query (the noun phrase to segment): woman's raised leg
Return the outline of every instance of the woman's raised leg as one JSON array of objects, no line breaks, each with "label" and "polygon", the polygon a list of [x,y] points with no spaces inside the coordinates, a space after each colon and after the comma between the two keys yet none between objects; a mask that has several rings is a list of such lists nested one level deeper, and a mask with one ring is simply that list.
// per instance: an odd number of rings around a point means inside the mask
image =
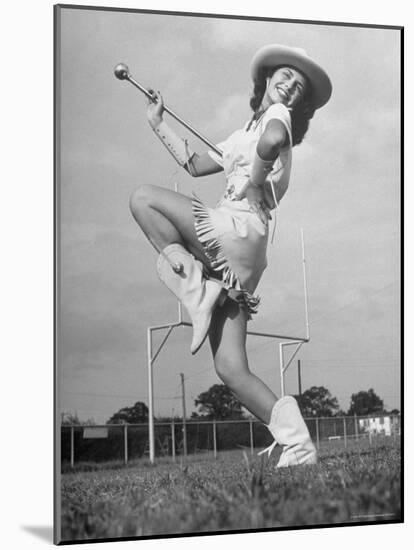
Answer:
[{"label": "woman's raised leg", "polygon": [[156,250],[160,251],[170,244],[179,243],[186,247],[196,258],[208,265],[208,260],[204,253],[202,246],[198,240],[194,225],[194,217],[192,211],[192,203],[190,198],[175,191],[156,186],[143,184],[130,197],[130,208],[134,218]]},{"label": "woman's raised leg", "polygon": [[187,197],[178,193],[154,186],[146,185],[141,187],[131,196],[130,205],[133,216],[142,229],[153,246],[160,254],[157,264],[157,269],[159,277],[187,309],[193,326],[193,336],[190,348],[192,354],[197,352],[207,336],[211,320],[212,313],[223,292],[222,285],[217,281],[210,280],[205,278],[203,264],[209,267],[209,262],[198,239],[195,231],[191,200]]},{"label": "woman's raised leg", "polygon": [[227,300],[223,306],[215,309],[210,328],[209,334],[216,372],[222,380],[232,391],[246,408],[267,425],[270,421],[272,410],[277,400],[276,396],[265,383],[249,370],[246,349],[247,317],[245,312],[234,300]]}]

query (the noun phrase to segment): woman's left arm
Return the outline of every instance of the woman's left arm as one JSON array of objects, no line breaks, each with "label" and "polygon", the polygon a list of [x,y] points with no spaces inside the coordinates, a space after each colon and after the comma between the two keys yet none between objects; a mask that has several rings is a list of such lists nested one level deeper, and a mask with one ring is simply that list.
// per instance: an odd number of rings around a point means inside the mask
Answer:
[{"label": "woman's left arm", "polygon": [[274,163],[278,156],[281,149],[289,138],[285,127],[281,120],[277,119],[271,119],[267,124],[263,133],[259,139],[256,150],[258,157],[263,160]]},{"label": "woman's left arm", "polygon": [[279,119],[272,119],[267,124],[265,130],[259,139],[256,149],[256,153],[251,172],[250,178],[246,185],[238,196],[238,200],[247,199],[251,207],[257,212],[264,222],[270,217],[267,212],[263,207],[265,198],[264,185],[266,178],[279,154],[281,149],[289,138],[284,124]]}]

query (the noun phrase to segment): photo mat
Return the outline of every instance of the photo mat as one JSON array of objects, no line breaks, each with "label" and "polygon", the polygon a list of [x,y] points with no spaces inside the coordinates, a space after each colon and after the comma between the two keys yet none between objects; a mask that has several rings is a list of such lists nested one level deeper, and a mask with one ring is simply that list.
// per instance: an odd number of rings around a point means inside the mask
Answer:
[{"label": "photo mat", "polygon": [[[55,6],[55,205],[56,279],[55,444],[55,542],[59,544],[346,525],[401,522],[401,315],[401,94],[402,28],[386,27],[100,8]],[[290,185],[277,210],[274,242],[268,245],[267,267],[257,289],[261,299],[259,311],[248,324],[247,352],[250,368],[279,396],[284,394],[329,401],[327,409],[314,410],[304,398],[301,408],[320,458],[317,466],[277,469],[277,458],[257,455],[273,441],[265,425],[230,396],[215,370],[208,342],[193,357],[190,352],[191,330],[189,316],[157,278],[157,255],[139,228],[130,212],[130,199],[142,185],[159,186],[191,197],[193,193],[212,208],[222,197],[226,184],[223,172],[196,179],[177,164],[160,143],[147,121],[148,101],[143,91],[115,74],[115,67],[125,64],[136,83],[146,90],[160,90],[167,106],[216,146],[251,119],[251,58],[260,47],[275,43],[303,49],[327,70],[334,88],[328,104],[315,112],[303,142],[294,147]],[[212,149],[177,119],[164,117],[197,154]],[[279,347],[286,335],[303,342],[295,356]],[[213,389],[222,392],[211,405]],[[153,379],[149,389],[149,360]],[[287,370],[280,376],[281,362]]]}]

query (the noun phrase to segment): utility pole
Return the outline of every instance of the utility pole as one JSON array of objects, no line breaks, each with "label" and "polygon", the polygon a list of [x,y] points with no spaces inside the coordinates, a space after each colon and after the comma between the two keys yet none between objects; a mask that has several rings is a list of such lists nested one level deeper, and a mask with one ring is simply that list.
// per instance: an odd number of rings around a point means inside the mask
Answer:
[{"label": "utility pole", "polygon": [[187,442],[186,421],[186,414],[185,395],[185,391],[184,374],[180,373],[181,381],[182,395],[182,399],[183,421],[182,427],[183,433],[183,449],[184,457],[187,457]]},{"label": "utility pole", "polygon": [[298,367],[298,395],[301,396],[302,394],[301,374],[301,367],[300,360],[297,361]]}]

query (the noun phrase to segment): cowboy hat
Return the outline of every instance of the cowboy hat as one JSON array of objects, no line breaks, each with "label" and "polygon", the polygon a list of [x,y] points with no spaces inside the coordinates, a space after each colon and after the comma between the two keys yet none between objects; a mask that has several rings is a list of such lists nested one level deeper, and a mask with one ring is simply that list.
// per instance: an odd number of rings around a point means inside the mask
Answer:
[{"label": "cowboy hat", "polygon": [[309,81],[312,87],[312,101],[316,110],[326,104],[330,97],[332,92],[332,84],[326,72],[315,62],[308,56],[305,50],[276,44],[270,44],[259,49],[254,56],[251,65],[251,73],[253,80],[257,79],[259,71],[262,67],[290,66],[295,68],[305,75]]}]

